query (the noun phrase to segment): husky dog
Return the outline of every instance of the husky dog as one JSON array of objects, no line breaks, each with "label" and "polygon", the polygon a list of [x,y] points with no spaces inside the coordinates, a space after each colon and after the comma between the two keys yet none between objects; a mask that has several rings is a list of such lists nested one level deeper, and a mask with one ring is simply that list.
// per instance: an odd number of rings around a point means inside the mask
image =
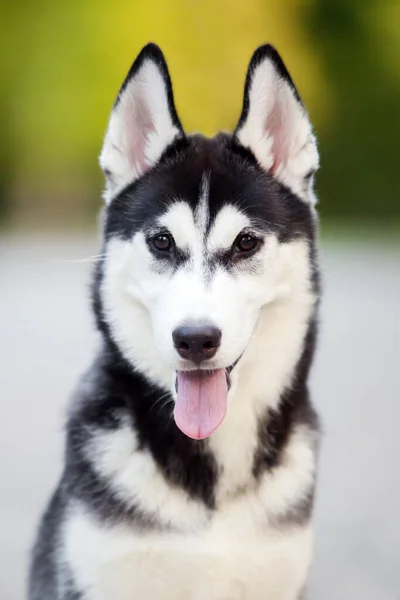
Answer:
[{"label": "husky dog", "polygon": [[102,258],[97,265],[93,285],[93,306],[102,342],[96,359],[82,380],[68,414],[65,462],[62,477],[42,520],[34,551],[29,586],[29,600],[299,600],[305,596],[312,551],[312,516],[318,445],[318,419],[310,402],[307,382],[315,345],[319,290],[313,180],[319,162],[316,142],[306,112],[290,76],[276,50],[268,44],[258,48],[251,59],[245,84],[243,110],[233,134],[220,133],[214,138],[185,134],[175,108],[170,78],[164,56],[158,47],[150,43],[139,54],[122,86],[112,110],[100,161],[106,180]]}]

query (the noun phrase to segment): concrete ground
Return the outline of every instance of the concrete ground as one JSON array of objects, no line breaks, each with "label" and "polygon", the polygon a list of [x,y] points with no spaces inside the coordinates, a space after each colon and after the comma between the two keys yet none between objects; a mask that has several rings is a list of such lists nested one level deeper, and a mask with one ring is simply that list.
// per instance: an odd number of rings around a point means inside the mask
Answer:
[{"label": "concrete ground", "polygon": [[[325,285],[320,348],[313,372],[313,394],[323,419],[325,437],[321,456],[316,518],[316,551],[310,595],[311,600],[400,600],[400,437],[399,350],[400,246],[382,248],[370,241],[361,245],[328,244],[324,247]],[[86,236],[32,236],[2,237],[0,244],[0,600],[23,600],[28,551],[39,514],[61,469],[63,408],[79,374],[89,362],[96,342],[87,297],[90,263],[69,261],[94,255],[98,250],[96,240]]]}]

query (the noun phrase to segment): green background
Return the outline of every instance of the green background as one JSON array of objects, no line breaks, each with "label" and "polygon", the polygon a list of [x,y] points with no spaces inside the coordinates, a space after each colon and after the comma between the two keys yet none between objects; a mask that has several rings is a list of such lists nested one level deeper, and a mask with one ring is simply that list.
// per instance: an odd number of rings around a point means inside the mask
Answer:
[{"label": "green background", "polygon": [[210,135],[221,129],[232,129],[238,117],[246,67],[252,51],[263,42],[272,42],[281,53],[307,106],[319,140],[321,167],[317,180],[320,213],[328,220],[354,222],[397,227],[400,215],[399,191],[400,129],[400,3],[386,0],[268,0],[172,0],[168,1],[80,0],[58,3],[48,0],[8,2],[0,2],[1,85],[0,106],[0,208],[2,222],[41,225],[56,222],[61,225],[88,223],[101,205],[102,180],[97,161],[111,105],[130,64],[142,46],[150,40],[159,43],[165,53],[172,74],[178,111],[187,131],[201,131]]}]

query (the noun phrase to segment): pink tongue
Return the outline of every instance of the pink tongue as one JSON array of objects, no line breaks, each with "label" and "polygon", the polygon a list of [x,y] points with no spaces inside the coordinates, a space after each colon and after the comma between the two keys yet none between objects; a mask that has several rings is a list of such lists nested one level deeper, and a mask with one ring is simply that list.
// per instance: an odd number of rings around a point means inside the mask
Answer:
[{"label": "pink tongue", "polygon": [[226,414],[227,394],[227,385],[225,369],[221,369],[214,371],[178,371],[178,387],[177,398],[174,411],[174,416],[177,426],[189,437],[195,439],[202,439],[211,435],[222,422]]}]

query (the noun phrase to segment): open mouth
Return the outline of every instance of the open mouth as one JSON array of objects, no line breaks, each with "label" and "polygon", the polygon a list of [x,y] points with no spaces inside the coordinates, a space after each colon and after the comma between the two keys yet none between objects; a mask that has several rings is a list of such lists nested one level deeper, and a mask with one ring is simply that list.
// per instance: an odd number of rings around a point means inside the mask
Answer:
[{"label": "open mouth", "polygon": [[[236,363],[233,364],[233,365],[225,369],[225,374],[227,386],[228,392],[231,386],[230,374]],[[185,371],[185,373],[199,373],[199,371],[203,372],[204,373],[212,373],[215,371],[213,370],[199,369],[201,370],[195,370]],[[175,380],[175,389],[178,394],[178,373]]]},{"label": "open mouth", "polygon": [[205,370],[201,369],[188,371],[178,371],[175,384],[177,395],[174,411],[174,416],[176,424],[181,431],[190,438],[199,440],[209,437],[221,424],[226,414],[227,406],[227,396],[230,385],[230,374],[240,358],[229,367],[212,370]]}]

